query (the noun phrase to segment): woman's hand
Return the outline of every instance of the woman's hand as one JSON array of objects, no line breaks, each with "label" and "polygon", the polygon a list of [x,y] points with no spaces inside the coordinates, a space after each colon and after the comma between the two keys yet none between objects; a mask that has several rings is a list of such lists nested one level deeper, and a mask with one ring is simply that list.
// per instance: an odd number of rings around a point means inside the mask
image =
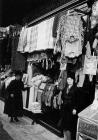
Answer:
[{"label": "woman's hand", "polygon": [[76,111],[77,113],[76,109],[73,109],[72,114],[75,115],[76,115]]}]

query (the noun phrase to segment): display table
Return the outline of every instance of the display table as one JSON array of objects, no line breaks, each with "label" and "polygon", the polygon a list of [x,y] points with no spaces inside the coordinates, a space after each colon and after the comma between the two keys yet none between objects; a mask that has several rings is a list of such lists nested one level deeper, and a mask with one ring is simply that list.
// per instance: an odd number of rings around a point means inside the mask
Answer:
[{"label": "display table", "polygon": [[78,118],[77,129],[76,140],[98,140],[98,109],[95,110],[90,107],[92,106],[90,106],[88,107],[77,115],[80,117]]}]

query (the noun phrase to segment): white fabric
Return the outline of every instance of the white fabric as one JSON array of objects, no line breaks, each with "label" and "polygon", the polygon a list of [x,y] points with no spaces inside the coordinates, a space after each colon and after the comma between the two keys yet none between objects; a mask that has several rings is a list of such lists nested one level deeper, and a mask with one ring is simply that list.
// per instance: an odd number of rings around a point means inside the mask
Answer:
[{"label": "white fabric", "polygon": [[27,96],[27,89],[26,91],[22,91],[23,103],[23,107],[26,108],[26,104]]},{"label": "white fabric", "polygon": [[89,57],[91,56],[91,50],[89,41],[88,40],[86,47],[86,56]]},{"label": "white fabric", "polygon": [[43,75],[38,75],[34,77],[33,77],[30,84],[31,84],[30,92],[29,101],[29,109],[30,109],[33,102],[36,102],[38,91],[38,89],[42,82],[47,80],[48,77],[46,77]]},{"label": "white fabric", "polygon": [[28,78],[28,85],[30,86],[31,85],[32,73],[32,66],[29,62],[27,70]]},{"label": "white fabric", "polygon": [[54,17],[51,18],[42,22],[38,24],[38,34],[37,45],[37,49],[35,50],[43,50],[51,48],[53,48],[53,44],[52,29],[53,25]]},{"label": "white fabric", "polygon": [[84,82],[85,78],[85,74],[83,73],[83,69],[80,69],[76,72],[75,77],[76,83],[78,79],[78,75],[79,77],[79,82],[77,83],[77,87],[83,87]]},{"label": "white fabric", "polygon": [[36,102],[37,97],[37,93],[38,87],[37,87],[33,85],[30,89],[29,104],[28,108],[31,109],[32,103]]},{"label": "white fabric", "polygon": [[26,45],[24,49],[24,52],[29,52],[30,42],[31,29],[31,27],[26,29],[27,31],[27,41]]},{"label": "white fabric", "polygon": [[[72,57],[72,58],[76,56],[80,56],[78,55],[82,54],[82,49],[84,37],[83,34],[83,27],[81,17],[80,15],[76,14],[72,16],[70,15],[66,15],[66,14],[62,16],[61,17],[59,23],[58,29],[57,32],[57,41],[58,43],[60,39],[61,41],[61,45],[63,49],[62,48],[62,53],[65,53],[65,56]],[[72,38],[73,36],[73,40]]]},{"label": "white fabric", "polygon": [[36,25],[32,27],[28,27],[30,28],[23,27],[21,31],[19,40],[18,47],[17,51],[19,51],[23,53],[25,52],[29,52],[30,53],[37,50],[40,50],[53,49],[53,42],[52,31],[54,19],[54,17],[51,18],[46,20],[45,20],[37,25]]},{"label": "white fabric", "polygon": [[29,102],[28,108],[30,109],[32,102],[34,102],[34,88],[36,87],[32,86],[30,89]]},{"label": "white fabric", "polygon": [[97,67],[97,61],[96,56],[90,56],[89,59],[86,55],[85,57],[84,66],[84,71],[83,69],[84,74],[96,75]]},{"label": "white fabric", "polygon": [[35,102],[31,104],[30,110],[35,113],[41,113],[41,107],[40,103],[36,102]]},{"label": "white fabric", "polygon": [[18,45],[17,51],[22,52],[20,53],[24,53],[24,50],[27,44],[27,33],[28,29],[25,27],[23,27],[21,31],[19,40]]},{"label": "white fabric", "polygon": [[31,31],[30,42],[29,51],[30,53],[36,50],[37,46],[37,42],[38,34],[38,25],[34,25],[36,26],[31,27]]},{"label": "white fabric", "polygon": [[24,85],[28,85],[28,78],[29,78],[28,74],[23,74],[22,80],[24,84]]},{"label": "white fabric", "polygon": [[71,58],[73,58],[82,54],[82,52],[81,41],[77,40],[77,41],[71,43],[69,42],[65,42],[66,47],[64,48],[63,49],[62,53],[64,53],[66,57],[67,56]]}]

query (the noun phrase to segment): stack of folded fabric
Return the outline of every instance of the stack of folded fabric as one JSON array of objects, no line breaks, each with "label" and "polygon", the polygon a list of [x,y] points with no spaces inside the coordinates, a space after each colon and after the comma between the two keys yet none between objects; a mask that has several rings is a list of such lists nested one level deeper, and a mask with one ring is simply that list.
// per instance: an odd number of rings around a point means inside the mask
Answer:
[{"label": "stack of folded fabric", "polygon": [[33,102],[30,107],[30,110],[34,113],[41,113],[41,107],[40,103],[36,102]]}]

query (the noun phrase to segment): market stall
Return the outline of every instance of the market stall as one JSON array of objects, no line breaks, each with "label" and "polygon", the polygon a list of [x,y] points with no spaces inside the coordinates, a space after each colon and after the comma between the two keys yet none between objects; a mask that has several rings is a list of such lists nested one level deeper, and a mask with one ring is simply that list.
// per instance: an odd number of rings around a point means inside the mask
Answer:
[{"label": "market stall", "polygon": [[[65,5],[36,20],[29,23],[22,27],[18,26],[10,27],[9,33],[10,37],[9,43],[11,48],[10,68],[14,71],[19,70],[23,72],[23,81],[25,86],[28,87],[26,91],[23,91],[23,100],[24,114],[28,116],[37,122],[47,127],[52,131],[56,133],[62,137],[62,130],[59,125],[60,121],[62,104],[63,104],[61,95],[65,88],[67,92],[67,77],[73,73],[74,77],[74,88],[76,92],[76,118],[78,113],[84,109],[92,103],[94,99],[96,82],[98,78],[97,69],[98,65],[97,64],[97,43],[98,35],[97,30],[98,32],[97,21],[97,16],[92,10],[92,4],[86,1],[79,2],[81,1],[75,1]],[[13,77],[5,76],[3,80],[5,85],[7,80]],[[79,117],[81,118],[81,112]]]},{"label": "market stall", "polygon": [[[27,40],[27,44],[25,46],[25,41],[23,42],[24,46],[23,48],[18,48],[18,49],[21,53],[28,52],[29,54],[27,58],[28,63],[27,72],[29,76],[29,81],[31,85],[28,99],[28,106],[26,106],[26,113],[28,109],[33,115],[34,111],[35,107],[39,110],[41,109],[41,113],[40,117],[38,117],[37,121],[46,126],[50,127],[51,130],[57,132],[60,136],[62,132],[58,126],[58,123],[60,119],[61,97],[61,92],[64,87],[65,87],[66,83],[67,73],[70,72],[74,72],[75,76],[75,82],[77,86],[78,96],[78,100],[79,100],[77,104],[78,108],[78,111],[80,111],[86,107],[92,102],[94,94],[94,87],[95,83],[94,81],[96,73],[97,64],[96,61],[96,56],[95,59],[95,72],[92,67],[93,70],[88,70],[87,72],[87,68],[88,67],[84,66],[84,62],[85,56],[89,56],[88,57],[92,55],[92,48],[89,43],[89,40],[86,39],[86,36],[89,29],[89,14],[84,12],[88,10],[87,3],[85,3],[71,9],[65,10],[63,9],[59,14],[59,12],[51,17],[47,19],[41,21],[39,20],[34,22],[30,24],[28,24],[27,28],[23,29],[23,33],[28,34]],[[49,49],[54,49],[50,58],[46,56],[46,54],[37,55],[38,51],[41,51]],[[35,66],[35,62],[36,60],[37,68],[37,73],[33,71]],[[60,90],[56,90],[57,83],[59,83],[59,86]],[[47,82],[47,81],[48,80],[43,78],[47,77],[51,80]],[[58,73],[56,77],[54,79],[54,73]],[[56,63],[59,67],[55,67],[55,70],[53,70]],[[45,36],[47,29],[47,40],[45,39],[46,35]],[[40,107],[37,103],[35,106],[36,102],[40,103]],[[85,16],[87,20],[88,18],[88,23],[85,19]],[[56,54],[60,54],[55,58]],[[90,90],[91,85],[92,86],[92,90]],[[21,37],[20,39],[20,45],[21,43]],[[32,52],[36,52],[34,53],[31,55]],[[42,30],[42,26],[43,28],[43,33]],[[73,23],[70,21],[74,21]],[[62,68],[67,67],[64,69]],[[30,33],[33,32],[33,34]],[[43,36],[40,35],[43,34]],[[22,36],[22,31],[21,34]],[[69,48],[70,45],[70,50]],[[35,55],[36,57],[33,56]],[[87,66],[87,61],[86,64]],[[49,71],[52,70],[51,72]],[[26,38],[26,34],[25,37]],[[60,62],[60,66],[59,65]]]}]

